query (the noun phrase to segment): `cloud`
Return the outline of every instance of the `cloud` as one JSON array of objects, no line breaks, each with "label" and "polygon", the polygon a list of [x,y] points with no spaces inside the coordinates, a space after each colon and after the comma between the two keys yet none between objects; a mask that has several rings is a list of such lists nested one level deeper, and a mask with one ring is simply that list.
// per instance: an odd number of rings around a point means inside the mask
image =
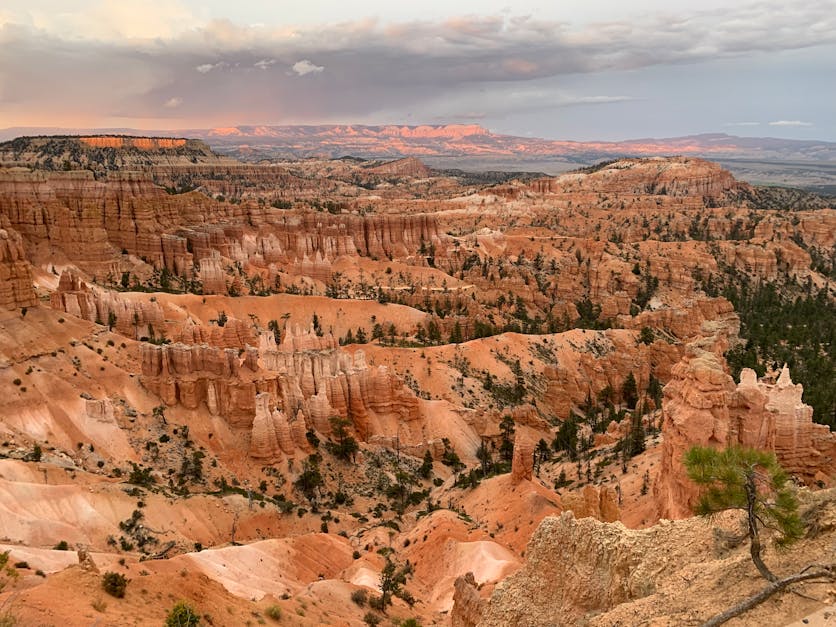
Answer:
[{"label": "cloud", "polygon": [[173,97],[164,102],[164,107],[169,108],[177,108],[183,103],[183,99],[179,97]]},{"label": "cloud", "polygon": [[277,62],[276,59],[264,59],[257,61],[253,66],[262,70],[266,70]]},{"label": "cloud", "polygon": [[204,74],[208,73],[213,70],[222,69],[228,65],[224,62],[219,62],[214,64],[208,63],[202,64],[195,67],[195,68],[199,73]]},{"label": "cloud", "polygon": [[[57,18],[41,23],[0,23],[0,126],[55,120],[88,120],[99,125],[105,121],[152,120],[160,115],[160,102],[185,101],[194,124],[270,123],[372,119],[385,113],[393,119],[470,112],[488,116],[529,109],[543,110],[622,103],[631,100],[629,83],[624,88],[577,89],[573,95],[562,83],[581,76],[744,57],[836,44],[836,12],[824,2],[763,0],[722,10],[678,11],[677,16],[648,14],[638,19],[580,26],[513,14],[395,23],[366,20],[301,28],[270,25],[240,25],[228,20],[174,22],[155,31],[156,17],[128,32],[117,30],[119,10],[95,21],[94,36],[78,37]],[[85,19],[82,6],[71,10],[73,25]],[[779,120],[774,126],[803,126],[809,123]],[[329,80],[298,80],[327,71]],[[274,65],[288,70],[263,75]],[[55,107],[55,93],[61,93],[61,109]]]},{"label": "cloud", "polygon": [[324,70],[324,66],[317,66],[307,59],[303,59],[292,65],[291,69],[299,76],[304,76],[313,73],[320,73]]},{"label": "cloud", "polygon": [[812,123],[798,120],[780,120],[776,121],[769,122],[769,126],[784,127],[810,127],[814,125]]}]

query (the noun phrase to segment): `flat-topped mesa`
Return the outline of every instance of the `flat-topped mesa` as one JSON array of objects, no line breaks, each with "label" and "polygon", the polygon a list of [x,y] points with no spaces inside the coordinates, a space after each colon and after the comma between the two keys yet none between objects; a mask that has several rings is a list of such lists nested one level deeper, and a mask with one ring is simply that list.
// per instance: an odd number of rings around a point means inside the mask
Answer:
[{"label": "flat-topped mesa", "polygon": [[465,137],[481,135],[481,136],[488,135],[489,131],[480,125],[472,124],[451,124],[434,126],[429,125],[409,126],[400,126],[392,125],[380,127],[377,129],[380,135],[410,138],[437,138],[460,139]]},{"label": "flat-topped mesa", "polygon": [[757,380],[755,373],[747,368],[742,371],[740,384],[736,386],[715,354],[697,349],[691,349],[672,370],[672,380],[664,387],[662,464],[654,488],[661,518],[680,518],[690,516],[698,495],[698,487],[688,479],[683,462],[684,453],[694,445],[724,447],[738,445],[773,451],[784,469],[807,483],[830,482],[836,469],[836,436],[825,426],[812,423],[812,408],[802,402],[802,385],[793,385],[786,367],[775,384]]},{"label": "flat-topped mesa", "polygon": [[717,164],[700,159],[687,157],[653,157],[640,159],[622,159],[552,178],[532,180],[531,189],[539,193],[591,192],[638,195],[690,196],[720,200],[729,192],[749,188],[748,184],[737,182],[730,173]]},{"label": "flat-topped mesa", "polygon": [[11,229],[0,229],[0,309],[13,309],[37,305],[37,298],[34,291],[31,269],[24,252],[23,239],[20,234]]},{"label": "flat-topped mesa", "polygon": [[208,145],[199,140],[188,140],[184,138],[162,138],[101,135],[102,136],[81,136],[77,139],[84,145],[96,148],[135,148],[146,151],[167,150],[186,146],[188,141],[193,148],[204,148],[208,150]]},{"label": "flat-topped mesa", "polygon": [[182,138],[129,136],[125,135],[97,135],[85,136],[58,135],[52,136],[20,137],[0,143],[0,165],[32,167],[44,170],[90,169],[101,172],[127,169],[144,170],[158,166],[193,166],[197,164],[218,164],[238,163],[231,159],[214,154],[208,145],[201,140]]}]

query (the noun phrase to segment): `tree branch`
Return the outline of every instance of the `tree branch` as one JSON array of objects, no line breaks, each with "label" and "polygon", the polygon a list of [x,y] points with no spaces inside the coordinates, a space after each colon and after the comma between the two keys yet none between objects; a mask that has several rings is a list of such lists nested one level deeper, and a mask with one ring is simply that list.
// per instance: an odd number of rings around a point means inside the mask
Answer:
[{"label": "tree branch", "polygon": [[721,625],[729,620],[746,612],[760,604],[775,594],[783,590],[792,584],[819,578],[823,578],[832,582],[836,576],[834,572],[834,566],[830,566],[820,567],[822,570],[809,571],[809,566],[801,572],[773,582],[759,592],[725,611],[716,615],[704,623],[701,627],[714,627]]}]

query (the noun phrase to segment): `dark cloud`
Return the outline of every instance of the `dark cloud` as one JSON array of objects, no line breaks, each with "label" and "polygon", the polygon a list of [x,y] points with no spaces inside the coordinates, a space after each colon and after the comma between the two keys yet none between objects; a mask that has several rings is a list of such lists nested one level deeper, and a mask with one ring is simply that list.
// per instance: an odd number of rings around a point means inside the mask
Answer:
[{"label": "dark cloud", "polygon": [[47,115],[59,120],[150,119],[192,124],[286,122],[372,118],[377,114],[420,111],[432,115],[489,116],[508,110],[616,102],[629,99],[629,93],[566,93],[555,77],[690,63],[817,46],[836,42],[836,13],[832,2],[759,2],[719,12],[697,12],[685,17],[660,15],[640,21],[599,24],[576,30],[566,24],[527,17],[465,17],[441,21],[383,25],[367,20],[293,32],[215,21],[172,38],[119,41],[67,40],[30,27],[7,24],[0,28],[0,125],[45,123]]}]

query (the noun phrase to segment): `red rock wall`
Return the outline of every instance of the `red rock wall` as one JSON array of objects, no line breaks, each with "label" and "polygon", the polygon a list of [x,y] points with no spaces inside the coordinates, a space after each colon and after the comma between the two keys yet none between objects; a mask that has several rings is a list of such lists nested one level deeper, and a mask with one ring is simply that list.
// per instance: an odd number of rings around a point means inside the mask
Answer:
[{"label": "red rock wall", "polygon": [[0,229],[0,308],[11,309],[33,306],[37,304],[37,300],[34,290],[30,265],[26,260],[23,247],[23,240],[19,233],[10,229]]},{"label": "red rock wall", "polygon": [[660,516],[666,518],[682,518],[690,516],[699,493],[696,485],[688,479],[683,460],[685,452],[694,445],[724,448],[737,445],[773,451],[784,468],[801,480],[810,483],[821,481],[828,483],[836,470],[836,434],[832,434],[827,427],[812,423],[812,409],[801,401],[802,386],[793,384],[786,367],[775,384],[757,381],[754,371],[744,369],[738,386],[726,372],[720,358],[713,353],[691,348],[683,359],[673,368],[671,380],[664,389],[663,412],[663,445],[661,467],[654,488]]}]

